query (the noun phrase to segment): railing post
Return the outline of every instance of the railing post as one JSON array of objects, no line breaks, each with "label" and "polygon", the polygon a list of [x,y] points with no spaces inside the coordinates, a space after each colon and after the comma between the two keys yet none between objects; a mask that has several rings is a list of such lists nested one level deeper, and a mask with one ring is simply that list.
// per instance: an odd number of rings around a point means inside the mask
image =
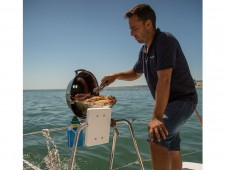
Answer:
[{"label": "railing post", "polygon": [[111,127],[114,127],[113,136],[112,149],[110,157],[110,163],[109,170],[112,170],[113,164],[114,155],[116,142],[116,139],[119,133],[117,128],[117,124],[121,124],[123,123],[127,125],[130,131],[131,137],[132,138],[135,150],[140,164],[141,170],[144,170],[143,161],[140,154],[136,141],[134,134],[134,133],[131,123],[127,120],[126,119],[116,120],[112,119],[111,122]]}]

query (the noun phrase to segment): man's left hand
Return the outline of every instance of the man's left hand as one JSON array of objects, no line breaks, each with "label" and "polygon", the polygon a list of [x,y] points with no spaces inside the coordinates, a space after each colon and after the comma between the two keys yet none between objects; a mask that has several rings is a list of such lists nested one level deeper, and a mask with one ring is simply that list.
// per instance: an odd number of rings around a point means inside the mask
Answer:
[{"label": "man's left hand", "polygon": [[160,134],[164,139],[165,139],[168,134],[168,130],[166,128],[164,124],[163,119],[160,119],[156,117],[155,117],[149,122],[148,127],[148,129],[150,133],[151,141],[153,141],[153,137],[155,133],[156,136],[159,143],[161,140]]}]

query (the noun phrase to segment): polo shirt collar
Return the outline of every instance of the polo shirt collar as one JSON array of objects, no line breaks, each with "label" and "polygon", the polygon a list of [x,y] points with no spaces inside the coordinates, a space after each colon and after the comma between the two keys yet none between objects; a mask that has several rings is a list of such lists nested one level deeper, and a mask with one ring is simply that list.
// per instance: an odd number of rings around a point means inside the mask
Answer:
[{"label": "polo shirt collar", "polygon": [[[150,46],[149,49],[152,49],[151,48],[155,42],[157,38],[161,31],[159,28],[157,28],[155,34],[153,41]],[[144,45],[142,51],[142,52],[147,54],[147,47],[148,46]],[[151,50],[149,50],[149,51],[150,51]]]}]

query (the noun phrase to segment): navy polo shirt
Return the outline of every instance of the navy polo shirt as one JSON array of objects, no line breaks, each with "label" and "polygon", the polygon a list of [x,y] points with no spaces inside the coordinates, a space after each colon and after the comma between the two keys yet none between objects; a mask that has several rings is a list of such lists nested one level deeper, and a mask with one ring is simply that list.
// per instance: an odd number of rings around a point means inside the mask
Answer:
[{"label": "navy polo shirt", "polygon": [[143,45],[140,51],[138,60],[134,66],[134,71],[138,73],[144,73],[147,83],[153,97],[155,98],[155,92],[158,79],[157,71],[166,69],[173,68],[170,87],[170,91],[169,102],[176,100],[191,100],[197,103],[197,95],[193,78],[192,77],[185,57],[179,43],[175,37],[171,34],[166,32],[161,32],[159,28],[158,28],[155,35],[154,39],[149,49],[148,54],[146,51],[146,47],[147,46]]}]

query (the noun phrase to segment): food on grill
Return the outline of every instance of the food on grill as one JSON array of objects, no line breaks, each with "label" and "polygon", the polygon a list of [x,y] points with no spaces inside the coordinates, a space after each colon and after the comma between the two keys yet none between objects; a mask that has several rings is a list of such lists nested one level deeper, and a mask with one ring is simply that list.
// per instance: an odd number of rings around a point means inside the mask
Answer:
[{"label": "food on grill", "polygon": [[78,100],[82,101],[86,99],[91,97],[91,94],[89,93],[85,93],[81,94],[78,94],[71,98],[74,100]]},{"label": "food on grill", "polygon": [[93,106],[111,106],[116,103],[116,98],[113,96],[95,96],[88,94],[78,94],[74,96],[74,101],[78,104],[88,105]]}]

